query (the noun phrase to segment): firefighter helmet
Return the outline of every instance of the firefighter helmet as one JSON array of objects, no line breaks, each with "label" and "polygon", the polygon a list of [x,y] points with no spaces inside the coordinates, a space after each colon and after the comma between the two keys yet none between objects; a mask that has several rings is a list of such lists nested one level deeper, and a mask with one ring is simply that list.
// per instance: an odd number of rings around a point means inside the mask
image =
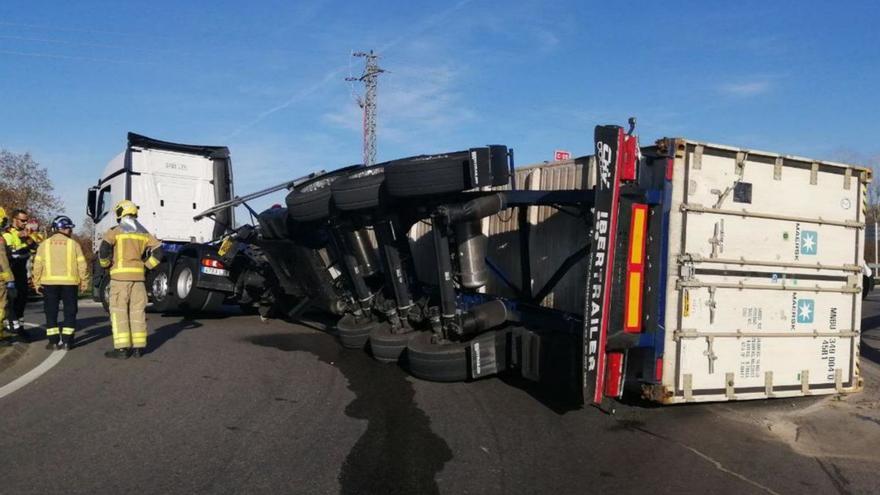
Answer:
[{"label": "firefighter helmet", "polygon": [[130,200],[120,200],[116,205],[114,209],[116,216],[117,221],[120,221],[123,217],[130,216],[137,217],[138,213],[138,206]]},{"label": "firefighter helmet", "polygon": [[0,230],[5,230],[9,223],[9,219],[6,211],[4,207],[0,207]]},{"label": "firefighter helmet", "polygon": [[61,215],[54,218],[51,225],[53,230],[58,231],[65,229],[73,229],[75,226],[71,219],[65,215]]}]

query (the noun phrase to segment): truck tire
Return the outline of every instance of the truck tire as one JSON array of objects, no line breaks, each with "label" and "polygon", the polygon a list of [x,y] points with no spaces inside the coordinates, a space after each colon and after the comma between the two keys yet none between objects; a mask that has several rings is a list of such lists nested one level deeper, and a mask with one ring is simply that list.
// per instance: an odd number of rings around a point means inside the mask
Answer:
[{"label": "truck tire", "polygon": [[405,333],[392,333],[389,323],[383,323],[378,325],[371,331],[369,336],[370,348],[375,359],[384,363],[393,363],[397,362],[401,359],[405,359],[405,352],[409,341],[418,334],[414,331],[409,331]]},{"label": "truck tire", "polygon": [[[467,178],[467,167],[470,162],[466,153],[457,153],[452,155],[443,155],[436,157],[431,157],[408,159],[392,162],[385,166],[385,182],[389,194],[396,197],[410,197],[454,193],[469,189]],[[482,177],[478,186],[486,186],[492,184],[492,178],[490,173],[488,177]]]},{"label": "truck tire", "polygon": [[178,261],[172,277],[172,285],[178,304],[179,310],[186,313],[205,312],[213,312],[219,310],[223,300],[222,295],[195,286],[195,279],[198,268],[197,262],[194,258],[182,257]]},{"label": "truck tire", "polygon": [[379,207],[382,187],[385,181],[384,166],[367,168],[353,173],[334,182],[331,186],[334,205],[340,210],[348,211]]},{"label": "truck tire", "polygon": [[446,382],[464,381],[468,379],[468,344],[455,342],[440,344],[431,343],[432,334],[428,332],[420,332],[408,342],[406,356],[409,370],[412,375],[418,378],[431,381]]},{"label": "truck tire", "polygon": [[326,219],[330,215],[332,194],[331,185],[344,175],[331,175],[321,178],[289,193],[286,199],[288,210],[288,215],[291,220],[298,222],[308,222]]},{"label": "truck tire", "polygon": [[159,313],[171,312],[178,309],[179,303],[175,293],[172,289],[171,279],[173,275],[169,275],[168,262],[162,262],[155,268],[149,272],[147,285],[151,296],[152,303],[149,308],[150,312]]},{"label": "truck tire", "polygon": [[376,321],[363,319],[359,321],[350,313],[345,315],[337,322],[336,327],[339,339],[343,347],[350,349],[363,349],[369,338],[371,332],[377,325]]},{"label": "truck tire", "polygon": [[109,306],[110,278],[106,274],[102,279],[99,287],[100,301],[104,310],[109,314],[110,313]]}]

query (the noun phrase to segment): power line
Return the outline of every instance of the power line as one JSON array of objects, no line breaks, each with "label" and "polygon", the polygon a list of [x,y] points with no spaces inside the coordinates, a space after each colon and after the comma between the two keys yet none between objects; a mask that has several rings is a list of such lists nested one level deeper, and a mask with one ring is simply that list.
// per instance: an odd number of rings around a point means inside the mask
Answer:
[{"label": "power line", "polygon": [[378,75],[385,71],[378,66],[378,55],[371,50],[370,52],[355,52],[351,56],[365,59],[365,69],[361,77],[347,77],[346,82],[359,81],[364,83],[365,93],[363,97],[356,97],[356,101],[363,111],[363,160],[365,165],[369,166],[375,164],[376,154],[376,138],[377,124],[376,119]]}]

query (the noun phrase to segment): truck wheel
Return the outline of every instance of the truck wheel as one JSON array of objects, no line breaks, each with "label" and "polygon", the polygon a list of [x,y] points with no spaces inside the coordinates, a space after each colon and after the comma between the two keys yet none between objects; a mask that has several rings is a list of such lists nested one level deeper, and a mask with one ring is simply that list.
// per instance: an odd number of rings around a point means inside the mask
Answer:
[{"label": "truck wheel", "polygon": [[178,309],[179,301],[172,290],[171,277],[169,274],[167,262],[161,262],[155,269],[151,270],[148,285],[152,301],[150,308],[150,312],[161,313],[170,312]]},{"label": "truck wheel", "polygon": [[321,220],[329,217],[331,210],[330,206],[332,197],[331,185],[344,175],[330,175],[321,178],[289,193],[286,198],[289,219],[299,222],[305,222]]},{"label": "truck wheel", "polygon": [[[422,157],[402,160],[390,163],[385,166],[385,177],[387,189],[390,195],[398,197],[406,197],[454,193],[470,188],[467,181],[467,172],[470,160],[467,153],[458,153],[451,155],[443,155],[436,157]],[[489,176],[480,178],[478,186],[484,186],[491,185],[492,179],[491,174],[483,174]]]},{"label": "truck wheel", "polygon": [[100,284],[99,291],[100,297],[100,301],[104,310],[109,314],[110,312],[109,308],[110,290],[110,281],[109,276],[104,276]]},{"label": "truck wheel", "polygon": [[404,353],[410,340],[416,336],[417,332],[411,330],[405,333],[392,333],[389,323],[382,323],[372,330],[369,336],[370,348],[375,359],[384,363],[394,363],[404,357]]},{"label": "truck wheel", "polygon": [[336,327],[340,341],[343,347],[351,349],[362,349],[366,344],[369,338],[371,332],[376,326],[376,321],[363,319],[359,320],[353,315],[349,313],[345,315],[337,322]]},{"label": "truck wheel", "polygon": [[191,258],[181,258],[178,262],[173,274],[172,279],[173,288],[179,305],[179,309],[184,312],[210,312],[217,311],[223,303],[221,295],[195,286],[195,279],[198,268],[196,260]]},{"label": "truck wheel", "polygon": [[432,334],[428,332],[420,332],[411,339],[407,345],[406,354],[409,371],[413,376],[426,380],[444,382],[464,381],[468,379],[468,343],[452,343],[436,344],[431,342]]},{"label": "truck wheel", "polygon": [[373,208],[379,205],[382,186],[385,179],[384,166],[367,168],[353,173],[334,182],[331,186],[334,205],[340,210],[347,211]]}]

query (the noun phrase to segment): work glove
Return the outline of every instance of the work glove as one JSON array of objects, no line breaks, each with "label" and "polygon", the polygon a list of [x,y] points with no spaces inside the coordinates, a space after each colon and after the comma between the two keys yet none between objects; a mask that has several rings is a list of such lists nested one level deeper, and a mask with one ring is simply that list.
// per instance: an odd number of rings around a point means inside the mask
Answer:
[{"label": "work glove", "polygon": [[18,295],[14,280],[6,283],[8,297],[13,300],[17,298]]}]

